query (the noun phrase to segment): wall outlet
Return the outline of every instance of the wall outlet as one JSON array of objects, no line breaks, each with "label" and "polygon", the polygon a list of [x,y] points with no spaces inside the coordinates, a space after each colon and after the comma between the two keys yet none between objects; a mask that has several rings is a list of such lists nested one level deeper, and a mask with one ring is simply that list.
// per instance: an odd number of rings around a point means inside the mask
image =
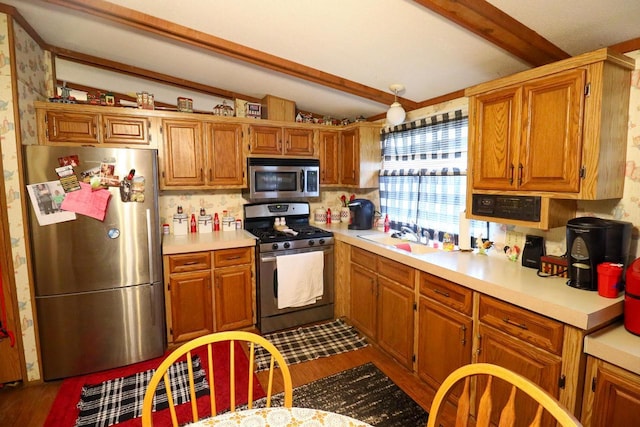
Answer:
[{"label": "wall outlet", "polygon": [[506,237],[505,246],[513,247],[517,245],[518,246],[522,249],[523,249],[524,244],[525,240],[525,236],[524,233],[510,230],[506,232]]}]

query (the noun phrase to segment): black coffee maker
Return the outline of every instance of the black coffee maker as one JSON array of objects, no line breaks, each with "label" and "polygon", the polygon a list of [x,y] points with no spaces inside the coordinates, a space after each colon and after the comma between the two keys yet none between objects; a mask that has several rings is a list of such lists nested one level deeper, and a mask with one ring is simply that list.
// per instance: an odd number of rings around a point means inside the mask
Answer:
[{"label": "black coffee maker", "polygon": [[631,236],[632,224],[627,222],[590,217],[580,217],[568,221],[566,231],[568,270],[568,285],[574,287],[593,291],[597,290],[597,265],[603,262],[609,262],[623,264],[623,269],[627,266]]},{"label": "black coffee maker", "polygon": [[374,204],[370,201],[366,199],[354,199],[348,205],[351,212],[351,221],[347,229],[364,230],[368,230],[373,228],[373,225],[375,210]]}]

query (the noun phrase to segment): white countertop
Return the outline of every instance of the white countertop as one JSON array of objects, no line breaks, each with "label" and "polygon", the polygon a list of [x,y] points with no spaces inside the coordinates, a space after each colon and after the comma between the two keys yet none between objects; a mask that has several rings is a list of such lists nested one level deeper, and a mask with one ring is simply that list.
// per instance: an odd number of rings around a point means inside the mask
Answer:
[{"label": "white countertop", "polygon": [[634,373],[640,375],[640,337],[632,334],[626,330],[621,322],[619,322],[595,332],[585,337],[584,348],[584,352]]},{"label": "white countertop", "polygon": [[256,246],[256,238],[245,230],[234,230],[232,231],[215,231],[211,233],[190,233],[186,235],[178,235],[170,234],[162,236],[162,249],[163,255],[178,254],[183,253],[215,250],[241,247]]},{"label": "white countertop", "polygon": [[610,321],[621,315],[623,311],[623,295],[616,298],[606,298],[599,296],[597,292],[581,290],[566,285],[566,279],[554,277],[538,277],[535,269],[522,267],[519,261],[513,262],[502,256],[491,256],[468,252],[454,251],[450,252],[442,251],[418,255],[357,237],[368,234],[384,234],[375,230],[349,230],[343,226],[328,225],[323,228],[333,231],[336,239],[400,262],[502,300],[584,330],[590,330]]}]

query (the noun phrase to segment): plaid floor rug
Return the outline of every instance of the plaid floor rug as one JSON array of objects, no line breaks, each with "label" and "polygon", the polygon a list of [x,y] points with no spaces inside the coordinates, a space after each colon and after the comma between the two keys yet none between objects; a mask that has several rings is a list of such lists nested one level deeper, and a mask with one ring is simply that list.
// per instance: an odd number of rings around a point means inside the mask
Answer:
[{"label": "plaid floor rug", "polygon": [[[294,330],[273,333],[263,336],[268,340],[281,352],[286,362],[290,365],[359,349],[368,346],[365,338],[358,336],[357,330],[338,319],[331,322],[299,328]],[[269,368],[269,354],[260,346],[256,351],[256,371],[264,370]]]},{"label": "plaid floor rug", "polygon": [[[108,426],[141,416],[143,399],[148,384],[156,369],[151,369],[137,374],[106,381],[102,383],[83,387],[80,401],[78,405],[80,412],[75,427],[94,426]],[[172,394],[176,405],[190,401],[188,378],[188,366],[186,361],[175,363],[169,368]],[[193,361],[194,379],[197,397],[206,394],[209,388],[199,356],[194,356]],[[161,381],[156,392],[154,411],[168,408],[166,389],[163,381]]]},{"label": "plaid floor rug", "polygon": [[[379,369],[372,363],[367,363],[295,388],[293,392],[293,406],[313,408],[345,415],[378,427],[423,427],[427,424],[428,413],[406,393]],[[280,393],[273,396],[271,406],[283,406],[284,395]],[[253,408],[261,408],[266,406],[266,398],[254,400]],[[246,405],[237,409],[246,409]]]}]

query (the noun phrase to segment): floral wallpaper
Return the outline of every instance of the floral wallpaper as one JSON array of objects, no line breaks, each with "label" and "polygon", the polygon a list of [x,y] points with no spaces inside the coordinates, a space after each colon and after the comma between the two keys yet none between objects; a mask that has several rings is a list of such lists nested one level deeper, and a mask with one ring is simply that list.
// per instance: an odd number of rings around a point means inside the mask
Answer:
[{"label": "floral wallpaper", "polygon": [[[51,78],[50,56],[37,45],[24,29],[14,22],[10,23],[7,16],[2,14],[0,18],[0,134],[2,145],[2,159],[4,175],[8,219],[10,226],[11,254],[13,263],[19,314],[21,321],[21,330],[28,380],[39,380],[40,374],[34,325],[34,319],[25,244],[25,237],[22,210],[22,197],[26,194],[22,189],[19,173],[19,159],[17,151],[20,143],[27,144],[37,144],[37,132],[35,112],[32,101],[46,99],[47,88],[46,81],[53,82]],[[15,62],[15,69],[11,65],[12,56]],[[13,44],[11,44],[11,30],[13,30]],[[13,99],[14,93],[18,93],[18,99]],[[18,122],[15,114],[18,109]],[[15,84],[17,91],[13,90]]]}]

